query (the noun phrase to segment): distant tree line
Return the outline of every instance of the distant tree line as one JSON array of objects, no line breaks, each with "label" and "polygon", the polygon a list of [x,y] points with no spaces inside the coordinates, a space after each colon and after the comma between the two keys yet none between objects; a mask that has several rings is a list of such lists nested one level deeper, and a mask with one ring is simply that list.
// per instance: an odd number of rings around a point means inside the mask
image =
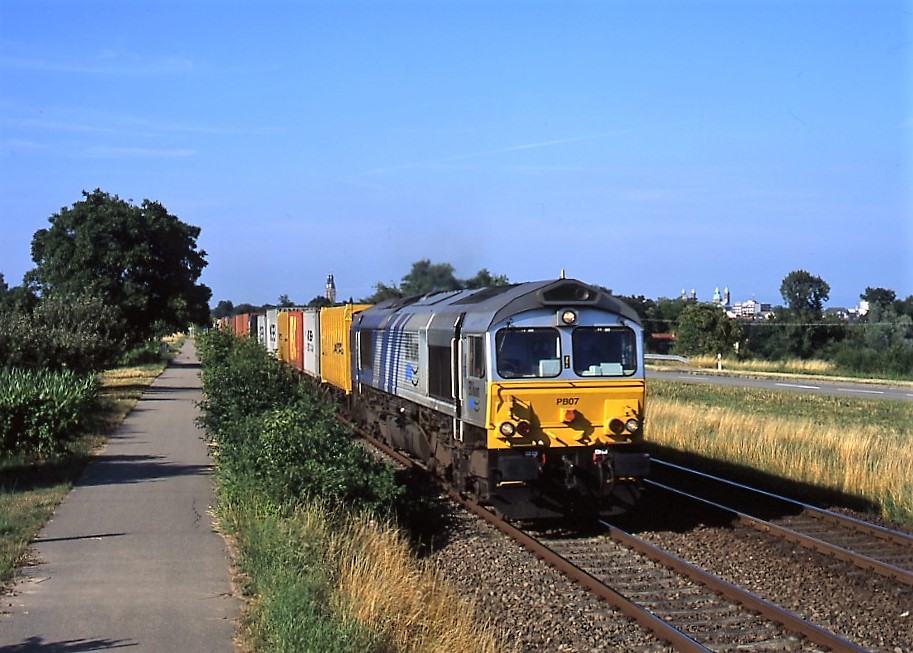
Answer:
[{"label": "distant tree line", "polygon": [[[643,296],[618,296],[638,313],[644,326],[647,352],[720,356],[728,358],[768,360],[813,359],[830,360],[847,373],[898,378],[913,378],[913,295],[900,301],[893,290],[868,287],[859,297],[869,303],[869,313],[853,322],[824,314],[823,305],[829,299],[830,287],[824,280],[804,270],[789,272],[779,290],[786,305],[776,307],[768,319],[730,319],[720,305],[689,299],[649,299]],[[376,303],[390,298],[453,290],[509,284],[508,278],[483,269],[468,279],[457,278],[452,265],[423,259],[414,263],[398,284],[375,283],[375,293],[360,300],[364,303]],[[222,300],[213,311],[213,317],[260,311],[265,308]],[[313,307],[330,303],[319,295],[306,305]],[[296,306],[283,294],[278,306]]]},{"label": "distant tree line", "polygon": [[[623,297],[639,314],[644,323],[647,348],[655,352],[688,355],[721,355],[726,358],[769,360],[775,361],[792,358],[829,360],[846,373],[895,378],[913,378],[913,295],[899,301],[894,290],[868,286],[859,298],[869,303],[868,313],[851,322],[836,316],[824,316],[823,305],[829,299],[830,287],[824,280],[804,270],[789,272],[782,282],[779,290],[786,305],[775,307],[769,319],[729,319],[719,305],[688,300],[662,298],[656,301],[642,297]],[[674,339],[656,338],[656,334],[674,334]]]}]

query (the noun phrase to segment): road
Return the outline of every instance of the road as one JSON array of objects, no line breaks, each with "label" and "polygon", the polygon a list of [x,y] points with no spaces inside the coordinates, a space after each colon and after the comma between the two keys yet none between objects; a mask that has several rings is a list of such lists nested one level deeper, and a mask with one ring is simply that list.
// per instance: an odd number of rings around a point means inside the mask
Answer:
[{"label": "road", "polygon": [[913,386],[900,386],[878,385],[841,380],[837,381],[821,381],[817,379],[804,379],[777,377],[738,376],[708,372],[678,371],[657,371],[647,370],[647,379],[693,383],[705,383],[738,387],[745,387],[815,393],[862,398],[880,399],[913,400]]},{"label": "road", "polygon": [[179,355],[147,391],[79,481],[34,542],[39,564],[26,568],[12,595],[0,597],[0,653],[69,653],[124,648],[136,653],[231,653],[239,604],[232,592],[229,555],[221,536],[214,531],[210,514],[212,500],[211,463],[201,431],[194,424],[201,393],[194,345],[188,340]]}]

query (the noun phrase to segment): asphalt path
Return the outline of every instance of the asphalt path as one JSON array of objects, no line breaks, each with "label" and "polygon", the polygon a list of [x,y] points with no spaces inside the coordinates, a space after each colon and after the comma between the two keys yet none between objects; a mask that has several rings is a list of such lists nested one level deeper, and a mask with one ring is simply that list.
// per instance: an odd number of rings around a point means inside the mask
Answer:
[{"label": "asphalt path", "polygon": [[198,364],[193,341],[187,341],[177,358],[149,388],[104,449],[88,466],[84,475],[34,542],[39,564],[26,568],[11,597],[0,597],[0,653],[70,653],[124,648],[136,653],[232,652],[239,603],[232,594],[229,556],[222,538],[214,531],[209,511],[212,504],[211,463],[201,431],[193,424],[201,396]]},{"label": "asphalt path", "polygon": [[721,385],[805,392],[862,398],[879,399],[913,400],[913,386],[895,386],[847,381],[824,381],[817,379],[797,379],[793,377],[762,377],[720,374],[704,371],[667,371],[647,370],[646,375],[648,380],[653,379],[691,383],[704,383]]}]

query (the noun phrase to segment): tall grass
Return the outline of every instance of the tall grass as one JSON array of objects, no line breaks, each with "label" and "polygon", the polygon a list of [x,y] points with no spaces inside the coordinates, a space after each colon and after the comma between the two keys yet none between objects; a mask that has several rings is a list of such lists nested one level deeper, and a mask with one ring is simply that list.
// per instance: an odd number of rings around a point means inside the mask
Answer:
[{"label": "tall grass", "polygon": [[334,539],[328,551],[336,565],[339,609],[360,623],[373,624],[374,629],[397,651],[431,653],[473,652],[492,653],[499,650],[493,626],[474,613],[473,607],[427,565],[416,561],[401,533],[390,525],[383,525],[363,518],[355,517],[345,521],[345,537]]},{"label": "tall grass", "polygon": [[248,646],[260,652],[405,653],[493,653],[499,649],[492,625],[481,622],[470,606],[426,565],[416,560],[399,530],[364,514],[340,517],[316,503],[303,504],[291,512],[251,496],[222,511],[224,522],[236,536],[242,552],[241,568],[247,593],[253,598],[243,620]]},{"label": "tall grass", "polygon": [[651,400],[648,410],[650,441],[667,447],[761,470],[787,479],[862,498],[880,507],[883,516],[913,523],[913,403],[882,400],[862,400],[840,397],[673,383],[655,381],[650,384]]},{"label": "tall grass", "polygon": [[[726,359],[722,362],[723,370],[811,375],[833,375],[837,373],[837,367],[833,362],[819,359],[787,359],[775,361],[759,360],[742,360]],[[707,356],[692,356],[688,358],[689,366],[705,369],[717,369],[717,357]]]}]

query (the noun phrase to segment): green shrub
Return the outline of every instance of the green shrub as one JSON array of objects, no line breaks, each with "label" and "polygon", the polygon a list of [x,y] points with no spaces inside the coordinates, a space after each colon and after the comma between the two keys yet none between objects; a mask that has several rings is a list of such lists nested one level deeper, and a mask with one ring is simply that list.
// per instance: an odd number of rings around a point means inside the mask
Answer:
[{"label": "green shrub", "polygon": [[101,370],[116,360],[123,347],[123,331],[116,318],[116,312],[101,299],[90,295],[75,296],[63,295],[51,295],[40,300],[34,308],[12,307],[0,312],[0,366],[40,369],[68,369],[84,372]]},{"label": "green shrub", "polygon": [[393,506],[401,491],[395,482],[392,468],[371,458],[365,449],[357,445],[352,434],[342,427],[327,408],[313,399],[302,398],[294,404],[268,412],[262,416],[256,453],[258,474],[268,495],[283,503],[316,498],[330,507],[357,506],[375,512],[385,512]]},{"label": "green shrub", "polygon": [[239,339],[224,331],[214,330],[198,338],[197,347],[203,366],[202,376],[205,394],[201,422],[216,445],[218,472],[223,491],[230,501],[253,491],[274,502],[288,506],[312,499],[328,505],[382,512],[390,510],[403,494],[403,489],[395,482],[393,469],[376,461],[356,442],[354,436],[336,421],[333,406],[309,390],[309,384],[296,378],[289,367],[269,356],[262,347],[247,339]]},{"label": "green shrub", "polygon": [[94,375],[81,375],[69,370],[52,371],[47,370],[1,369],[0,374],[0,455],[35,454],[43,457],[61,450],[65,438],[75,433],[84,422],[97,396],[98,383]]}]

